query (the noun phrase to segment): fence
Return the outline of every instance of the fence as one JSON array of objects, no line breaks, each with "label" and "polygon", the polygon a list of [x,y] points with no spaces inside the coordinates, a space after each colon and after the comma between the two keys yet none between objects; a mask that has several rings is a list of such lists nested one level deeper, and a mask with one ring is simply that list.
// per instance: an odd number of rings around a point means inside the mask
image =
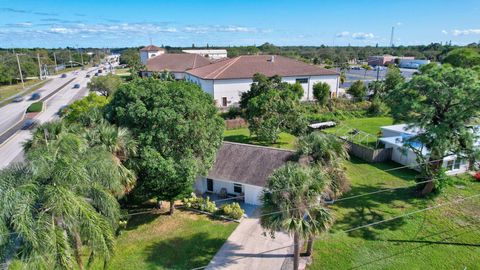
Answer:
[{"label": "fence", "polygon": [[351,142],[345,139],[340,138],[346,142],[349,153],[368,162],[375,163],[384,162],[390,160],[392,155],[392,148],[375,149],[367,147],[363,145],[357,144],[353,142]]},{"label": "fence", "polygon": [[234,118],[236,119],[231,119],[225,120],[225,126],[227,130],[234,129],[236,129],[246,127],[248,126],[246,121],[242,118]]}]

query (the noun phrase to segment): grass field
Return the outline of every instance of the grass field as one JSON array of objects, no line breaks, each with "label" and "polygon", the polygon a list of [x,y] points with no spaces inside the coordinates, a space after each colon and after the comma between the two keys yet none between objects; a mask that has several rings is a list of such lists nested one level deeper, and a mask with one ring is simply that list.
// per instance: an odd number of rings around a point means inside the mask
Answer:
[{"label": "grass field", "polygon": [[276,147],[286,149],[293,149],[294,147],[296,137],[290,134],[286,133],[280,133],[280,137],[276,144],[270,144],[258,141],[255,137],[250,137],[250,133],[248,128],[239,128],[241,129],[225,130],[224,133],[224,140],[226,141],[257,145],[268,146]]},{"label": "grass field", "polygon": [[[331,128],[325,129],[324,132],[334,134],[338,136],[347,137],[351,139],[355,142],[375,148],[378,136],[380,132],[380,127],[383,126],[392,125],[394,120],[390,117],[371,117],[369,118],[356,118],[342,121],[338,126]],[[353,137],[348,133],[355,129],[364,132],[357,135]]]},{"label": "grass field", "polygon": [[[447,188],[445,192],[435,198],[428,199],[415,197],[413,188],[403,189],[342,201],[332,206],[336,217],[336,222],[329,235],[316,241],[313,263],[308,269],[477,269],[480,264],[480,234],[478,227],[480,220],[480,198],[478,197],[459,204],[453,204],[347,233],[342,231],[374,222],[378,222],[413,211],[470,196],[480,193],[480,183],[473,181],[469,175],[454,178],[454,185]],[[385,188],[400,187],[414,183],[415,172],[408,170],[402,170],[387,172],[382,171],[397,166],[393,163],[368,164],[357,159],[353,159],[345,165],[352,184],[352,190],[343,197],[366,193]]]},{"label": "grass field", "polygon": [[[190,269],[207,265],[237,225],[237,223],[212,220],[205,216],[186,211],[177,210],[173,217],[163,214],[147,214],[135,216],[129,221],[127,229],[118,238],[116,242],[116,252],[112,260],[108,265],[108,269],[128,270],[132,269]],[[103,265],[99,259],[92,269],[102,269]]]},{"label": "grass field", "polygon": [[[17,84],[1,86],[0,87],[0,106],[3,105],[3,100],[10,98],[16,95],[24,90],[21,83]],[[31,87],[31,89],[30,89],[23,94],[25,95],[35,91],[43,86],[49,80],[46,80],[42,82],[38,79],[31,79],[33,80],[29,80],[25,81],[25,88],[27,88]]]}]

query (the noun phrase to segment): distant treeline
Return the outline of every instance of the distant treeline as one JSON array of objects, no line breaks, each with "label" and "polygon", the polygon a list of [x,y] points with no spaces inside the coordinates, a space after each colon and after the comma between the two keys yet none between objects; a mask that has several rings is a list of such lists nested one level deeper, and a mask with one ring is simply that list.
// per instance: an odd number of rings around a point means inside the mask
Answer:
[{"label": "distant treeline", "polygon": [[[304,61],[309,63],[334,65],[339,66],[352,60],[363,61],[367,60],[369,56],[388,54],[396,56],[412,56],[418,59],[426,59],[441,62],[450,51],[456,48],[462,47],[448,44],[432,43],[428,45],[404,46],[388,47],[366,46],[362,47],[350,46],[339,46],[335,47],[325,46],[276,46],[270,43],[266,43],[259,46],[214,47],[208,46],[202,47],[198,47],[193,44],[188,49],[194,48],[199,49],[214,49],[223,48],[227,49],[228,57],[234,57],[240,55],[269,54],[273,54],[286,56]],[[187,49],[187,47],[177,47],[163,46],[167,51],[172,53],[179,52],[183,49]],[[479,44],[473,43],[464,47],[480,48]],[[117,53],[121,53],[128,48],[111,49]],[[135,50],[137,51],[142,47],[131,48],[130,53]]]}]

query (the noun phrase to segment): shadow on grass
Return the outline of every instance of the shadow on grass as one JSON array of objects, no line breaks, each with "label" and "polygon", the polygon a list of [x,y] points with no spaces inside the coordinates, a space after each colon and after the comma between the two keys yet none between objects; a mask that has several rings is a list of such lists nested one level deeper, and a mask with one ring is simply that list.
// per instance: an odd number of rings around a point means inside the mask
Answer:
[{"label": "shadow on grass", "polygon": [[257,140],[256,137],[251,137],[246,135],[242,135],[240,134],[238,135],[229,135],[224,137],[224,141],[234,142],[246,144],[250,144],[257,145],[261,146],[278,147],[282,148],[282,146],[286,146],[290,143],[286,142],[282,142],[278,141],[277,142],[272,144],[270,143]]},{"label": "shadow on grass", "polygon": [[128,221],[127,227],[124,231],[129,231],[137,229],[139,226],[151,223],[152,222],[159,217],[162,216],[168,215],[168,212],[160,212],[156,213],[144,213],[137,215],[132,215]]},{"label": "shadow on grass", "polygon": [[[377,239],[380,230],[395,230],[399,229],[406,224],[405,218],[400,218],[387,221],[391,218],[409,212],[410,205],[415,205],[415,209],[424,207],[431,201],[425,198],[421,199],[416,196],[415,186],[391,190],[387,190],[391,186],[388,182],[382,183],[377,182],[376,184],[357,184],[352,186],[350,191],[342,197],[344,198],[357,195],[365,194],[385,189],[387,191],[361,197],[344,200],[336,203],[343,213],[342,217],[337,219],[336,223],[340,229],[346,230],[374,223],[379,223],[379,224],[348,232],[349,236],[354,237],[360,237],[369,240],[373,240]],[[371,174],[369,177],[385,177],[380,174],[383,171],[399,167],[399,165],[393,162],[379,163],[372,164],[353,157],[350,161],[354,164],[367,164],[378,169],[379,174]],[[404,186],[414,185],[415,171],[408,169],[401,169],[384,172],[398,178],[406,180]]]},{"label": "shadow on grass", "polygon": [[[224,243],[226,239],[220,238],[212,238],[208,233],[196,233],[192,235],[185,235],[181,237],[172,237],[148,246],[145,251],[147,255],[146,261],[151,265],[148,269],[156,269],[160,268],[171,269],[191,269],[197,267],[206,266]],[[231,247],[237,249],[239,247]]]}]

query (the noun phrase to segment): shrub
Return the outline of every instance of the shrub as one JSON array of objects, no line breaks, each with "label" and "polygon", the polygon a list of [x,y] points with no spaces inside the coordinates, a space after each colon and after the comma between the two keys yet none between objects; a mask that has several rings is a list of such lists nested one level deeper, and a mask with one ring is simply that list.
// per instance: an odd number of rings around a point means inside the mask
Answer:
[{"label": "shrub", "polygon": [[368,110],[368,113],[373,116],[382,116],[388,113],[389,109],[387,105],[378,97],[374,97],[370,106]]},{"label": "shrub", "polygon": [[215,213],[218,209],[214,201],[210,201],[210,199],[208,196],[206,199],[199,197],[198,197],[194,194],[192,194],[192,197],[183,199],[183,204],[184,202],[185,207],[199,210],[211,213]]},{"label": "shrub", "polygon": [[27,112],[41,112],[43,107],[43,102],[40,101],[32,103],[27,109]]},{"label": "shrub", "polygon": [[222,206],[222,210],[223,214],[229,217],[237,220],[241,218],[244,214],[245,213],[238,203],[235,202],[230,204],[225,204]]},{"label": "shrub", "polygon": [[241,116],[241,112],[242,112],[240,108],[235,106],[230,106],[226,112],[221,113],[221,117],[225,119],[234,119]]}]

